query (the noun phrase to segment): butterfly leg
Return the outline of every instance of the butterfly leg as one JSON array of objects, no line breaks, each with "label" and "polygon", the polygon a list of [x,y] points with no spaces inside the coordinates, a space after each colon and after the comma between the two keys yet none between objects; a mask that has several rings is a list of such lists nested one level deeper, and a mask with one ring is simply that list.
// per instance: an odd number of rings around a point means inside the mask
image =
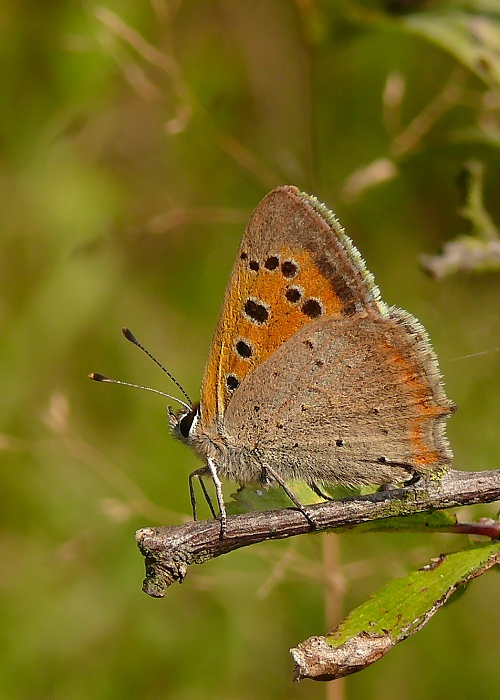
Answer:
[{"label": "butterfly leg", "polygon": [[269,485],[272,481],[272,479],[269,475],[269,471],[265,465],[262,469],[261,474],[259,481],[261,485],[265,486]]},{"label": "butterfly leg", "polygon": [[212,500],[209,494],[203,479],[204,476],[211,475],[210,470],[205,467],[194,471],[189,476],[189,487],[191,506],[192,506],[193,520],[197,521],[197,508],[196,497],[194,487],[194,478],[198,479],[206,501],[214,518],[218,518],[214,508]]},{"label": "butterfly leg", "polygon": [[332,497],[327,494],[320,488],[316,482],[308,482],[308,486],[321,498],[328,501],[333,500]]},{"label": "butterfly leg", "polygon": [[190,497],[193,515],[193,519],[197,521],[197,508],[196,497],[194,487],[194,479],[197,478],[201,486],[203,493],[208,504],[214,519],[218,517],[215,511],[212,500],[208,492],[205,484],[203,480],[204,476],[210,475],[215,485],[218,507],[219,505],[221,526],[220,531],[220,540],[226,536],[227,526],[227,517],[222,490],[222,485],[218,475],[217,468],[214,462],[210,458],[206,461],[208,466],[194,471],[189,475],[189,485]]},{"label": "butterfly leg", "polygon": [[205,499],[209,506],[213,518],[217,518],[217,514],[214,508],[213,503],[202,476],[199,476],[199,482],[203,492]]},{"label": "butterfly leg", "polygon": [[262,469],[263,478],[267,479],[269,475],[279,484],[290,499],[307,520],[313,529],[316,529],[317,525],[313,518],[309,515],[304,507],[296,496],[291,490],[281,476],[270,467],[267,465]]},{"label": "butterfly leg", "polygon": [[397,484],[393,483],[388,483],[381,485],[378,490],[382,492],[385,491],[389,491],[400,488],[407,488],[412,486],[418,483],[423,478],[421,474],[414,473],[412,477],[402,483]]},{"label": "butterfly leg", "polygon": [[412,477],[408,480],[403,483],[403,487],[408,487],[416,484],[421,480],[422,476],[421,474],[415,473],[414,473]]},{"label": "butterfly leg", "polygon": [[226,535],[227,531],[227,515],[222,490],[222,485],[218,475],[217,467],[211,458],[207,457],[207,465],[211,475],[216,491],[217,500],[220,512],[220,533],[219,538],[223,540]]}]

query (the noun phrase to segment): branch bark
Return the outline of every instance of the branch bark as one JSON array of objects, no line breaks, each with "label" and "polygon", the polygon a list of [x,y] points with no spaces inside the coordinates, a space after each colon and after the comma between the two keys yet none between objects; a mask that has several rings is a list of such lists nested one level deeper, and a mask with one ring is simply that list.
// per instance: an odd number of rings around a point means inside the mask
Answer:
[{"label": "branch bark", "polygon": [[348,527],[381,519],[500,500],[500,470],[477,472],[463,472],[448,470],[440,480],[422,480],[410,487],[385,491],[308,506],[308,511],[318,526],[313,531],[301,512],[293,508],[250,513],[229,517],[227,537],[219,539],[220,525],[218,520],[194,521],[181,526],[145,528],[137,531],[136,538],[140,550],[145,558],[146,576],[143,585],[144,592],[153,597],[163,597],[168,587],[176,581],[182,582],[187,574],[188,565],[195,563],[199,564],[239,548],[270,539],[282,539],[301,534]]}]

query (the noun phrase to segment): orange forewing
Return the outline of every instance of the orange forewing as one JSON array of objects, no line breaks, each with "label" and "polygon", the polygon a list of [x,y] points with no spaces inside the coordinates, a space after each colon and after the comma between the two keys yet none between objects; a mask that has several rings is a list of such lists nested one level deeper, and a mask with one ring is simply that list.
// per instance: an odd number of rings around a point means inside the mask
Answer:
[{"label": "orange forewing", "polygon": [[[268,270],[261,267],[258,273],[251,270],[245,260],[238,257],[229,282],[219,324],[214,337],[206,368],[201,399],[205,420],[222,415],[231,396],[226,386],[227,374],[235,374],[240,381],[257,365],[261,363],[285,341],[311,320],[300,310],[300,304],[293,305],[285,297],[286,290],[292,286],[303,290],[303,298],[314,298],[321,303],[325,315],[340,315],[342,308],[342,301],[335,293],[329,281],[315,266],[312,255],[308,250],[294,251],[285,246],[271,252],[281,260],[292,259],[298,263],[298,273],[291,281],[282,275],[279,268]],[[250,298],[258,298],[269,306],[269,321],[264,325],[258,325],[247,318],[243,312],[244,304]],[[235,350],[235,345],[240,338],[251,344],[253,350],[251,358],[243,359]]]}]

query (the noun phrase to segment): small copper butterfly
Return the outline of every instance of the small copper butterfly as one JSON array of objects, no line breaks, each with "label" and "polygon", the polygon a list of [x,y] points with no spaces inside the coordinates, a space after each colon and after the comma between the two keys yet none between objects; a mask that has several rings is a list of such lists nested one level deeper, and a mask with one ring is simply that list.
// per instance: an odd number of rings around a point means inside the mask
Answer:
[{"label": "small copper butterfly", "polygon": [[[221,538],[226,533],[227,519],[220,478],[225,477],[241,484],[276,481],[314,527],[314,521],[286,483],[293,479],[305,481],[318,494],[326,498],[320,484],[368,485],[403,484],[447,467],[453,458],[445,434],[445,419],[457,408],[445,395],[436,358],[425,329],[413,316],[384,302],[359,253],[334,216],[321,202],[292,186],[282,186],[269,193],[256,208],[244,235],[232,271],[205,370],[200,402],[193,405],[180,385],[126,328],[123,334],[147,353],[171,377],[189,401],[176,413],[169,406],[169,422],[174,436],[194,449],[207,465],[191,473],[189,483],[194,519],[197,513],[193,479],[198,478],[213,515],[217,517],[202,478],[210,475],[215,485],[221,521]],[[91,379],[127,385],[92,372]]]},{"label": "small copper butterfly", "polygon": [[199,403],[168,413],[172,432],[178,439],[192,447],[207,465],[190,475],[190,493],[196,519],[193,479],[210,475],[215,485],[221,521],[221,537],[226,531],[226,513],[220,481],[221,476],[240,483],[277,481],[314,526],[312,520],[286,484],[290,479],[304,480],[321,495],[321,484],[339,483],[347,485],[403,483],[448,466],[452,457],[445,434],[445,420],[456,408],[445,395],[436,358],[425,330],[413,315],[384,303],[359,253],[334,216],[321,202],[291,186],[282,186],[269,193],[257,207],[244,234],[229,281],[206,366]]}]

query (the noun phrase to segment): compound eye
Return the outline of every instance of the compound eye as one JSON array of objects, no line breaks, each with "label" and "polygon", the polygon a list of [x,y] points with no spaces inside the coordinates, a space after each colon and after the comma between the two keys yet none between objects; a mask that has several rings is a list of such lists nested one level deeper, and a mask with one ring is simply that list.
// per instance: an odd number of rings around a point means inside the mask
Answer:
[{"label": "compound eye", "polygon": [[194,421],[198,417],[199,413],[199,405],[194,405],[191,409],[179,422],[178,427],[180,433],[185,439],[189,438],[190,431]]}]

